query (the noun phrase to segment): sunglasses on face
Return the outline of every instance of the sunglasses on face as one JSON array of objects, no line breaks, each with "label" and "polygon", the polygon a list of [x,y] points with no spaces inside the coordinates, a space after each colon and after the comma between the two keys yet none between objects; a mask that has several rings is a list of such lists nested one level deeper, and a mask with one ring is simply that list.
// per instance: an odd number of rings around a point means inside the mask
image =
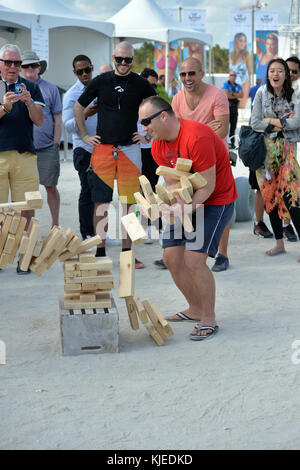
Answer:
[{"label": "sunglasses on face", "polygon": [[187,72],[180,72],[180,74],[179,74],[181,78],[184,78],[188,75],[189,76],[195,76],[196,74],[196,72],[194,71],[191,71]]},{"label": "sunglasses on face", "polygon": [[295,75],[299,73],[299,71],[295,69],[289,69],[290,73],[294,74]]},{"label": "sunglasses on face", "polygon": [[123,57],[115,56],[114,59],[116,62],[116,63],[120,64],[124,61],[127,64],[131,64],[133,60],[133,57]]},{"label": "sunglasses on face", "polygon": [[74,69],[75,74],[79,76],[83,75],[83,73],[88,74],[90,74],[92,72],[93,68],[92,64],[91,66],[85,67],[81,69],[75,70]]},{"label": "sunglasses on face", "polygon": [[22,61],[20,60],[15,61],[11,60],[6,60],[0,59],[3,63],[4,61],[5,66],[10,67],[14,64],[15,67],[20,67],[22,63]]},{"label": "sunglasses on face", "polygon": [[160,111],[152,115],[147,118],[142,119],[141,122],[142,126],[148,126],[154,118],[159,116],[163,111],[167,111],[171,108],[167,108],[167,109],[160,110]]},{"label": "sunglasses on face", "polygon": [[234,77],[238,76],[235,74],[230,74],[230,76]]},{"label": "sunglasses on face", "polygon": [[25,69],[31,68],[34,69],[36,69],[41,66],[40,65],[39,63],[33,63],[35,64],[30,64],[22,65],[21,67]]}]

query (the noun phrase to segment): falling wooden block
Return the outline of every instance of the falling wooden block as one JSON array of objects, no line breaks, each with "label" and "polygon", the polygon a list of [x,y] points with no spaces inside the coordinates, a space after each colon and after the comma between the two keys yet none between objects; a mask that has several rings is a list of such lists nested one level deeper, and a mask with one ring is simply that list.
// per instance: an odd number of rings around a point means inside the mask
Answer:
[{"label": "falling wooden block", "polygon": [[193,203],[192,202],[192,198],[188,189],[186,188],[180,188],[176,190],[176,192],[181,199],[181,200],[187,204]]},{"label": "falling wooden block", "polygon": [[9,233],[7,237],[6,242],[3,249],[3,253],[10,254],[12,251],[14,247],[15,240],[15,236]]},{"label": "falling wooden block", "polygon": [[189,233],[190,233],[194,232],[194,228],[192,224],[191,220],[188,214],[184,214],[183,216],[179,216],[179,218],[183,226],[185,231]]},{"label": "falling wooden block", "polygon": [[164,329],[165,331],[169,336],[173,336],[174,334],[174,333],[171,327],[168,322],[162,314],[156,304],[151,304],[151,307],[154,313],[155,313],[158,320],[158,321]]},{"label": "falling wooden block", "polygon": [[99,235],[95,235],[95,236],[83,241],[80,246],[76,252],[76,254],[80,254],[89,250],[95,246],[96,246],[103,242],[102,241],[101,237]]},{"label": "falling wooden block", "polygon": [[206,186],[207,182],[205,178],[199,173],[195,173],[191,175],[188,178],[192,185],[195,191],[202,188],[202,187]]},{"label": "falling wooden block", "polygon": [[133,297],[134,293],[135,275],[135,253],[131,250],[129,251],[125,251],[120,253],[120,266],[119,289],[119,298]]},{"label": "falling wooden block", "polygon": [[11,256],[7,253],[3,252],[0,257],[0,269],[5,269],[9,261],[9,256]]},{"label": "falling wooden block", "polygon": [[27,235],[23,235],[19,248],[19,250],[18,250],[20,254],[25,254],[27,248],[29,243],[29,237]]},{"label": "falling wooden block", "polygon": [[21,218],[22,217],[18,215],[14,215],[10,226],[9,233],[14,235],[15,234],[16,234]]},{"label": "falling wooden block", "polygon": [[129,318],[131,327],[134,330],[138,330],[139,328],[139,324],[137,314],[136,315],[135,303],[132,296],[130,297],[126,297],[125,300]]},{"label": "falling wooden block", "polygon": [[25,200],[24,202],[19,202],[11,203],[13,202],[8,203],[4,203],[0,204],[0,209],[1,209],[6,212],[13,212],[18,213],[24,210],[31,210],[31,207],[29,207]]},{"label": "falling wooden block", "polygon": [[43,200],[40,192],[39,191],[35,191],[33,192],[25,192],[25,200],[28,206],[32,209],[39,209],[41,208],[43,204]]},{"label": "falling wooden block", "polygon": [[186,172],[190,172],[190,171],[192,167],[192,163],[193,163],[191,159],[181,158],[177,158],[175,168],[177,170]]},{"label": "falling wooden block", "polygon": [[40,276],[44,271],[48,269],[48,266],[46,262],[44,261],[42,261],[39,263],[32,262],[30,265],[30,269],[34,272],[35,275]]},{"label": "falling wooden block", "polygon": [[150,181],[148,180],[146,176],[142,175],[139,178],[140,183],[144,194],[144,196],[149,203],[154,205],[156,204],[156,200],[154,195]]},{"label": "falling wooden block", "polygon": [[180,180],[181,176],[187,176],[187,177],[191,174],[188,172],[184,171],[180,171],[175,168],[168,167],[164,166],[159,166],[156,170],[156,175],[162,176],[165,177],[172,179]]},{"label": "falling wooden block", "polygon": [[139,192],[135,192],[134,195],[136,201],[143,209],[143,211],[150,220],[153,221],[157,220],[160,216],[159,209],[157,205],[155,199],[155,204],[150,204]]},{"label": "falling wooden block", "polygon": [[42,247],[42,242],[43,244],[42,240],[38,240],[35,245],[33,253],[33,257],[38,257],[40,255]]},{"label": "falling wooden block", "polygon": [[12,264],[16,255],[19,245],[23,236],[27,220],[25,217],[21,217],[20,220],[19,227],[18,225],[17,231],[15,235],[15,243],[12,251],[9,257],[9,261],[8,264]]},{"label": "falling wooden block", "polygon": [[19,263],[20,269],[26,272],[28,268],[31,261],[32,256],[35,245],[38,239],[38,238],[40,231],[40,227],[38,219],[32,217],[28,230],[29,243],[25,253],[20,256]]},{"label": "falling wooden block", "polygon": [[169,339],[168,338],[162,326],[159,322],[156,314],[149,302],[147,300],[143,300],[142,303],[154,327],[157,331],[164,342],[165,342]]},{"label": "falling wooden block", "polygon": [[135,304],[135,308],[143,324],[146,324],[148,321],[148,317],[144,306],[137,295],[138,294],[134,294],[133,299],[133,300]]},{"label": "falling wooden block", "polygon": [[134,245],[138,245],[145,242],[147,239],[147,235],[145,231],[134,213],[131,213],[122,217],[121,216],[121,221],[133,244]]},{"label": "falling wooden block", "polygon": [[165,344],[163,339],[162,339],[160,335],[151,323],[147,323],[143,326],[145,326],[149,334],[159,346],[163,346]]},{"label": "falling wooden block", "polygon": [[193,187],[188,177],[184,176],[183,175],[180,179],[180,184],[181,188],[184,188],[188,190],[191,197],[193,195],[193,191],[194,193]]},{"label": "falling wooden block", "polygon": [[176,203],[176,199],[172,193],[165,188],[162,184],[158,183],[155,187],[158,197],[166,204],[171,205]]},{"label": "falling wooden block", "polygon": [[67,250],[74,253],[75,254],[81,245],[82,241],[76,236],[74,236],[71,240],[66,247]]},{"label": "falling wooden block", "polygon": [[74,253],[71,252],[67,250],[64,251],[60,254],[58,258],[59,258],[59,261],[63,262],[67,260],[69,260],[75,256]]},{"label": "falling wooden block", "polygon": [[1,232],[0,233],[0,254],[1,254],[7,238],[12,220],[13,220],[13,216],[11,214],[7,214],[3,223]]}]

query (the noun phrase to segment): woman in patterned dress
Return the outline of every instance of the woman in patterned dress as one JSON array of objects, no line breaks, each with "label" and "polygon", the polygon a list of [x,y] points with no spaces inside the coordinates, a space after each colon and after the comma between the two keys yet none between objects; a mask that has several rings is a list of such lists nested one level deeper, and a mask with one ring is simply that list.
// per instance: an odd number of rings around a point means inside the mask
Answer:
[{"label": "woman in patterned dress", "polygon": [[257,170],[256,174],[261,193],[263,197],[266,211],[269,215],[276,242],[275,247],[267,251],[267,255],[272,256],[285,253],[282,224],[282,220],[289,213],[299,237],[300,237],[300,168],[297,161],[297,144],[300,140],[300,98],[298,93],[294,91],[291,85],[289,70],[286,63],[283,59],[277,58],[270,61],[267,70],[266,85],[258,90],[254,102],[251,120],[251,126],[255,131],[264,132],[267,151],[264,166]]}]

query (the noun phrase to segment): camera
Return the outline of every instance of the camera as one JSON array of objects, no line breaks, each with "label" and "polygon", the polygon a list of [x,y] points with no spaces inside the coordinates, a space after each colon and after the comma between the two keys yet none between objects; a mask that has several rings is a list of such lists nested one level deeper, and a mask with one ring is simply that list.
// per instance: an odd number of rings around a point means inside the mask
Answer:
[{"label": "camera", "polygon": [[21,94],[23,92],[23,88],[22,84],[18,83],[20,84],[15,84],[15,86],[14,93],[17,94]]}]

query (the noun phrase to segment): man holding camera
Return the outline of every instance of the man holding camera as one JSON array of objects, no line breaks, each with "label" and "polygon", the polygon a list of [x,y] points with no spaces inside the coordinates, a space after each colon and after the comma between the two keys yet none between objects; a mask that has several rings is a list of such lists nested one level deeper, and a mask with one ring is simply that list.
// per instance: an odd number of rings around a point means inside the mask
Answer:
[{"label": "man holding camera", "polygon": [[[6,44],[0,50],[0,157],[0,203],[8,202],[10,189],[12,202],[25,201],[25,192],[35,191],[39,190],[39,177],[37,167],[37,159],[33,142],[33,124],[40,126],[43,122],[43,115],[44,99],[38,86],[19,76],[22,61],[20,49],[15,45]],[[35,211],[23,211],[21,215],[28,219],[26,229]]]}]

